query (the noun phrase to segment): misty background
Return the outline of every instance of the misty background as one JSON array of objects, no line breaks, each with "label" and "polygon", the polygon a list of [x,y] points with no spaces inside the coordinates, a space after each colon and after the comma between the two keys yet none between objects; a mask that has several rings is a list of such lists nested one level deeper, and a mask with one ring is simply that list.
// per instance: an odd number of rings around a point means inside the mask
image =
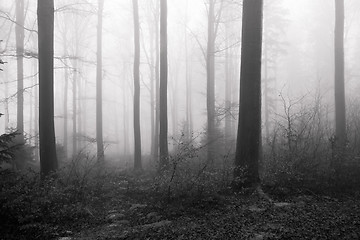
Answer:
[{"label": "misty background", "polygon": [[[329,128],[333,128],[332,123],[334,112],[333,94],[334,73],[334,2],[326,0],[269,0],[264,2],[263,69],[262,75],[263,81],[263,138],[267,137],[276,127],[275,123],[281,121],[289,110],[295,113],[321,99],[321,106],[325,107],[329,122]],[[67,156],[71,156],[73,150],[74,118],[76,118],[76,138],[78,142],[78,151],[94,152],[95,126],[96,33],[97,20],[96,15],[97,8],[96,1],[70,0],[57,0],[55,4],[55,115],[56,140],[58,144],[66,144]],[[192,129],[195,136],[200,136],[206,131],[206,68],[204,55],[207,39],[207,2],[202,0],[181,1],[169,0],[168,5],[168,59],[169,63],[168,92],[169,146],[171,150],[175,142],[182,138],[186,121],[186,95],[191,96]],[[115,157],[133,155],[133,57],[134,53],[133,40],[133,16],[132,1],[121,1],[105,1],[103,19],[104,23],[103,36],[103,123],[105,155]],[[241,1],[226,0],[221,6],[219,2],[214,9],[218,12],[222,8],[215,45],[215,82],[217,118],[219,127],[225,124],[225,115],[231,113],[233,140],[236,136],[240,66],[241,13],[242,9]],[[1,99],[0,112],[5,114],[0,120],[0,132],[3,133],[12,128],[16,128],[16,50],[14,26],[15,2],[2,0],[0,4],[1,15],[0,22],[2,31],[0,33],[2,58],[7,64],[0,76],[1,86]],[[141,54],[140,67],[141,97],[140,123],[143,156],[149,155],[151,150],[151,106],[152,102],[150,88],[152,75],[151,62],[154,58],[152,40],[154,36],[154,13],[156,5],[154,0],[139,0],[139,7]],[[358,94],[360,90],[360,2],[356,0],[345,0],[345,80],[348,114],[360,115],[360,104]],[[37,52],[36,17],[36,1],[25,1],[24,117],[24,131],[30,144],[35,145],[36,130],[36,107],[37,59],[32,56]],[[67,111],[68,115],[67,144],[64,138],[64,104],[65,80],[66,74],[69,79],[67,91],[68,101]],[[231,79],[231,109],[225,108],[226,92],[225,79]],[[187,94],[186,83],[187,77],[191,85],[191,92]],[[195,139],[200,142],[201,136]]]}]

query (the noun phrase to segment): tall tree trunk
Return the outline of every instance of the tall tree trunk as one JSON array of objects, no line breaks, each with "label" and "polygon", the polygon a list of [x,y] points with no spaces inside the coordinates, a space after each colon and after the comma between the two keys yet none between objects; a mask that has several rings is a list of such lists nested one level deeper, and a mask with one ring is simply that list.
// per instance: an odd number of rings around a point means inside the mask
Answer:
[{"label": "tall tree trunk", "polygon": [[159,139],[160,155],[160,164],[159,169],[162,170],[168,166],[168,128],[167,105],[167,93],[168,71],[167,48],[167,0],[161,0],[160,11],[160,135]]},{"label": "tall tree trunk", "polygon": [[54,123],[54,75],[53,70],[54,64],[53,60],[54,52],[54,0],[38,0],[38,40],[39,62],[39,118],[40,152],[40,166],[42,179],[52,172],[57,170],[58,166],[56,151],[56,147]]},{"label": "tall tree trunk", "polygon": [[[39,82],[38,75],[35,75],[35,84],[38,84],[36,87],[35,85],[35,99],[34,110],[35,114],[34,123],[35,127],[34,131],[35,135],[35,161],[37,162],[40,160],[39,151],[39,109]],[[35,60],[34,63],[34,67],[36,74],[38,71],[38,60]]]},{"label": "tall tree trunk", "polygon": [[128,153],[129,152],[127,152],[129,148],[128,143],[129,136],[128,135],[128,116],[127,105],[128,107],[126,93],[125,89],[127,88],[126,83],[126,76],[125,74],[127,70],[127,67],[125,63],[124,63],[123,67],[123,71],[124,75],[123,76],[123,83],[122,87],[123,91],[123,126],[124,132],[123,137],[124,135],[123,142],[124,140],[123,145],[124,150],[123,153],[126,158]]},{"label": "tall tree trunk", "polygon": [[155,158],[157,154],[155,154],[156,151],[155,146],[156,148],[155,142],[157,138],[155,132],[155,108],[156,110],[155,101],[156,103],[155,94],[155,70],[156,72],[155,65],[154,53],[155,47],[155,40],[154,33],[154,29],[150,26],[149,30],[150,32],[150,97],[151,125],[151,155],[154,159]]},{"label": "tall tree trunk", "polygon": [[207,138],[208,146],[207,157],[208,163],[212,164],[214,159],[215,147],[215,96],[215,38],[215,14],[214,10],[215,6],[215,0],[209,0],[208,31],[207,49],[206,62],[207,86]]},{"label": "tall tree trunk", "polygon": [[186,10],[184,35],[185,39],[185,65],[186,85],[186,132],[185,134],[189,141],[192,137],[193,128],[192,111],[192,86],[191,82],[190,71],[188,55],[189,50],[188,49],[188,36],[186,28],[187,27],[188,19],[188,0],[186,0]]},{"label": "tall tree trunk", "polygon": [[[172,114],[172,134],[175,139],[177,137],[178,125],[178,103],[178,99],[177,95],[178,89],[178,78],[177,69],[176,70],[174,69],[175,70],[174,73],[173,81],[174,81],[172,89],[172,108],[171,106]],[[176,66],[174,67],[177,68]]]},{"label": "tall tree trunk", "polygon": [[96,130],[97,152],[97,158],[99,162],[104,161],[104,154],[103,137],[102,108],[102,17],[104,4],[104,0],[98,0],[98,15],[97,38],[97,57],[96,80]]},{"label": "tall tree trunk", "polygon": [[134,53],[134,68],[133,72],[134,76],[134,170],[142,170],[141,149],[141,143],[140,120],[140,37],[139,15],[138,6],[138,0],[133,0],[133,7],[134,29],[134,44],[135,48]]},{"label": "tall tree trunk", "polygon": [[159,32],[159,13],[160,11],[159,0],[156,0],[156,4],[155,23],[155,43],[156,41],[155,48],[155,100],[156,104],[155,111],[155,126],[154,143],[154,147],[155,159],[159,161],[159,140],[160,118],[160,67],[160,54],[159,37],[160,39]]},{"label": "tall tree trunk", "polygon": [[[77,137],[78,133],[77,128],[77,98],[77,92],[78,72],[78,61],[79,60],[75,59],[73,61],[73,79],[72,98],[73,113],[72,122],[72,140],[73,156],[77,156],[76,155],[78,151]],[[76,50],[75,52],[75,56],[77,54]]]},{"label": "tall tree trunk", "polygon": [[[78,148],[82,149],[82,145],[83,127],[83,123],[82,106],[82,100],[81,102],[82,96],[82,83],[81,78],[78,78],[77,91],[77,105],[78,117],[78,127],[77,142]],[[81,68],[79,67],[78,67],[79,69]]]},{"label": "tall tree trunk", "polygon": [[[63,144],[65,155],[67,158],[68,148],[68,91],[69,75],[68,62],[66,58],[65,59],[64,58],[65,66],[65,74],[64,78],[65,78],[64,86],[64,90],[63,95],[64,93],[63,104],[63,110],[64,114],[63,125],[63,134],[64,138],[63,140]],[[65,57],[67,57],[68,54],[67,49],[67,42],[66,35],[65,31],[63,36],[64,44],[64,53]]]},{"label": "tall tree trunk", "polygon": [[346,128],[345,105],[345,100],[344,67],[344,0],[335,0],[335,116],[336,128],[335,132],[336,138],[336,145],[340,148],[344,148],[346,143]]},{"label": "tall tree trunk", "polygon": [[5,97],[4,104],[4,109],[5,113],[4,114],[5,120],[5,124],[4,129],[7,134],[9,130],[9,102],[8,98],[9,94],[9,88],[8,84],[9,78],[9,72],[6,68],[4,71],[5,75],[5,78],[3,83],[4,85],[4,99]]},{"label": "tall tree trunk", "polygon": [[[261,125],[261,63],[262,41],[262,16],[263,0],[244,0],[243,5],[242,47],[241,58],[240,95],[240,115],[239,117],[234,176],[234,187],[251,186],[259,183],[259,167],[260,147]],[[236,181],[240,177],[246,177],[243,183]]]},{"label": "tall tree trunk", "polygon": [[231,70],[231,63],[229,37],[230,39],[230,28],[229,24],[226,24],[225,28],[226,36],[226,42],[225,63],[225,108],[227,112],[226,111],[225,120],[225,140],[224,142],[225,146],[225,150],[227,150],[231,147],[230,142],[232,129],[231,128],[231,96],[232,82],[231,75],[232,77]]},{"label": "tall tree trunk", "polygon": [[[264,65],[264,110],[265,124],[264,122],[265,130],[265,137],[267,142],[269,139],[269,114],[270,116],[269,110],[270,112],[269,105],[269,86],[268,81],[269,83],[268,74],[268,60],[269,62],[268,55],[268,49],[266,40],[265,38],[264,49],[264,61],[263,59]],[[264,38],[266,36],[265,34]]]},{"label": "tall tree trunk", "polygon": [[15,28],[16,42],[16,46],[17,68],[17,130],[19,134],[17,138],[20,143],[24,143],[24,100],[23,96],[24,88],[24,84],[23,77],[24,79],[23,68],[24,44],[24,0],[16,0],[16,24]]}]

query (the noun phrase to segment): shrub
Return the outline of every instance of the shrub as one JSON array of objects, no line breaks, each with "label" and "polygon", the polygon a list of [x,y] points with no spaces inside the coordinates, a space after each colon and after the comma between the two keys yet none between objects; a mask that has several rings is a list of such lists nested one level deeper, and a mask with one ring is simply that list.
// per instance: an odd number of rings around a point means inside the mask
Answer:
[{"label": "shrub", "polygon": [[0,171],[0,186],[2,190],[0,193],[0,218],[3,222],[0,231],[11,238],[22,239],[50,239],[78,225],[87,225],[93,223],[97,223],[103,219],[103,214],[98,206],[99,201],[105,190],[103,189],[105,179],[98,175],[91,175],[83,164],[83,168],[75,170],[70,167],[62,169],[58,172],[44,181],[40,181],[39,174],[34,172],[22,173],[16,173],[8,170],[4,171]]}]

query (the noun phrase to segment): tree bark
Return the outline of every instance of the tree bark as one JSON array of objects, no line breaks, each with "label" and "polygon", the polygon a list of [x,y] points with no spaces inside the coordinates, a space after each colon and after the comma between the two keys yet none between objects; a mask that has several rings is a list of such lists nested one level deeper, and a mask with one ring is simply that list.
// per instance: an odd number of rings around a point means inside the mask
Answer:
[{"label": "tree bark", "polygon": [[155,142],[157,138],[156,134],[155,133],[155,113],[156,109],[155,102],[156,104],[155,93],[155,70],[156,72],[154,55],[155,49],[155,44],[159,43],[155,43],[154,30],[152,26],[149,27],[150,37],[150,64],[149,62],[150,68],[150,98],[151,124],[151,156],[154,158],[157,154],[154,153],[156,152],[155,145],[156,147]]},{"label": "tree bark", "polygon": [[215,145],[215,111],[215,15],[215,4],[214,0],[209,0],[208,30],[207,51],[206,62],[207,84],[207,140],[208,144],[207,159],[208,163],[213,163],[215,150],[214,151]]},{"label": "tree bark", "polygon": [[168,129],[167,106],[167,93],[168,71],[167,48],[167,0],[161,0],[160,19],[160,135],[159,139],[160,155],[160,171],[168,166],[168,162]]},{"label": "tree bark", "polygon": [[[64,114],[63,127],[63,137],[64,135],[63,143],[65,155],[67,158],[68,150],[68,92],[69,74],[68,63],[67,59],[64,59],[65,65],[65,72],[64,81],[65,79],[64,85],[64,89],[63,110]],[[64,42],[64,53],[66,57],[68,53],[67,50],[67,45],[66,30],[64,30],[63,38]]]},{"label": "tree bark", "polygon": [[186,10],[184,35],[185,39],[185,61],[186,92],[186,132],[186,136],[187,140],[191,140],[192,136],[193,129],[192,110],[192,86],[191,82],[190,69],[188,55],[189,50],[188,49],[188,36],[186,28],[187,28],[188,18],[188,0],[186,0]]},{"label": "tree bark", "polygon": [[160,113],[160,60],[159,31],[159,15],[160,9],[159,4],[159,0],[156,0],[156,4],[155,23],[155,43],[156,41],[155,48],[155,100],[156,105],[155,110],[155,124],[154,145],[154,155],[155,153],[154,159],[159,160],[159,145]]},{"label": "tree bark", "polygon": [[335,126],[336,144],[338,148],[344,148],[346,143],[346,126],[345,93],[345,87],[344,80],[345,82],[344,71],[344,0],[335,0]]},{"label": "tree bark", "polygon": [[54,64],[53,60],[54,52],[54,0],[38,0],[38,40],[39,62],[39,124],[40,146],[40,166],[42,179],[52,172],[57,170],[58,166],[56,151],[56,147],[54,123],[54,79],[53,70]]},{"label": "tree bark", "polygon": [[16,139],[21,142],[19,143],[24,143],[24,99],[23,95],[24,89],[24,76],[23,72],[24,44],[24,0],[16,0],[16,23],[15,27],[16,43],[16,47],[17,69],[17,130],[19,134]]},{"label": "tree bark", "polygon": [[[34,148],[35,153],[34,155],[36,163],[37,161],[38,163],[40,159],[39,152],[39,87],[39,81],[38,76],[35,76],[35,84],[38,84],[38,85],[38,86],[35,86],[35,103],[34,110],[35,114],[34,123],[35,127],[34,131],[35,135],[35,150]],[[35,60],[34,62],[34,66],[35,72],[38,72],[38,60]]]},{"label": "tree bark", "polygon": [[230,37],[230,27],[228,22],[225,26],[226,42],[225,63],[225,107],[226,111],[225,120],[225,138],[224,142],[225,146],[225,150],[227,150],[231,147],[230,142],[231,144],[231,136],[232,132],[231,125],[231,107],[232,95],[231,88],[232,90],[231,67],[231,60],[229,39]]},{"label": "tree bark", "polygon": [[[244,0],[243,4],[242,37],[241,67],[240,80],[240,100],[238,130],[236,152],[234,176],[234,187],[252,186],[259,183],[259,163],[260,151],[261,121],[261,63],[262,41],[262,16],[263,0]],[[239,177],[244,178],[245,182],[237,181]]]},{"label": "tree bark", "polygon": [[104,4],[104,0],[98,0],[98,12],[97,41],[97,57],[96,80],[96,131],[97,153],[97,158],[99,162],[104,162],[104,155],[103,136],[102,109],[102,24],[102,17]]},{"label": "tree bark", "polygon": [[140,120],[140,35],[139,17],[138,4],[138,0],[133,0],[133,7],[134,29],[134,67],[133,71],[134,77],[134,170],[142,170],[141,149],[141,143]]},{"label": "tree bark", "polygon": [[[73,153],[73,157],[75,157],[78,151],[77,136],[77,111],[78,113],[77,106],[77,99],[76,101],[77,96],[77,92],[78,72],[78,61],[79,60],[75,59],[73,61],[73,80],[72,99],[73,112],[72,121],[72,141]],[[75,56],[77,53],[77,51],[75,51]]]}]

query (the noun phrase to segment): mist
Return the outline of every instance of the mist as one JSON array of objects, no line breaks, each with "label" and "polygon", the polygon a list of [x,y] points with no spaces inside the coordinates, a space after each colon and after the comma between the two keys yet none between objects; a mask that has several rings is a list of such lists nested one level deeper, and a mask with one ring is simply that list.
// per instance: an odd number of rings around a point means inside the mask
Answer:
[{"label": "mist", "polygon": [[316,182],[321,187],[341,182],[347,186],[348,177],[358,183],[360,144],[360,0],[345,0],[343,17],[337,3],[341,0],[255,0],[259,4],[232,0],[55,0],[53,8],[42,0],[1,0],[0,5],[0,133],[3,138],[5,152],[0,157],[2,168],[22,173],[30,169],[40,174],[42,181],[54,172],[63,171],[62,176],[82,176],[94,179],[105,172],[115,173],[117,182],[124,172],[129,185],[143,186],[140,179],[151,178],[170,200],[194,189],[216,189],[217,193],[229,189],[250,188],[262,196],[258,186],[295,186]]}]

